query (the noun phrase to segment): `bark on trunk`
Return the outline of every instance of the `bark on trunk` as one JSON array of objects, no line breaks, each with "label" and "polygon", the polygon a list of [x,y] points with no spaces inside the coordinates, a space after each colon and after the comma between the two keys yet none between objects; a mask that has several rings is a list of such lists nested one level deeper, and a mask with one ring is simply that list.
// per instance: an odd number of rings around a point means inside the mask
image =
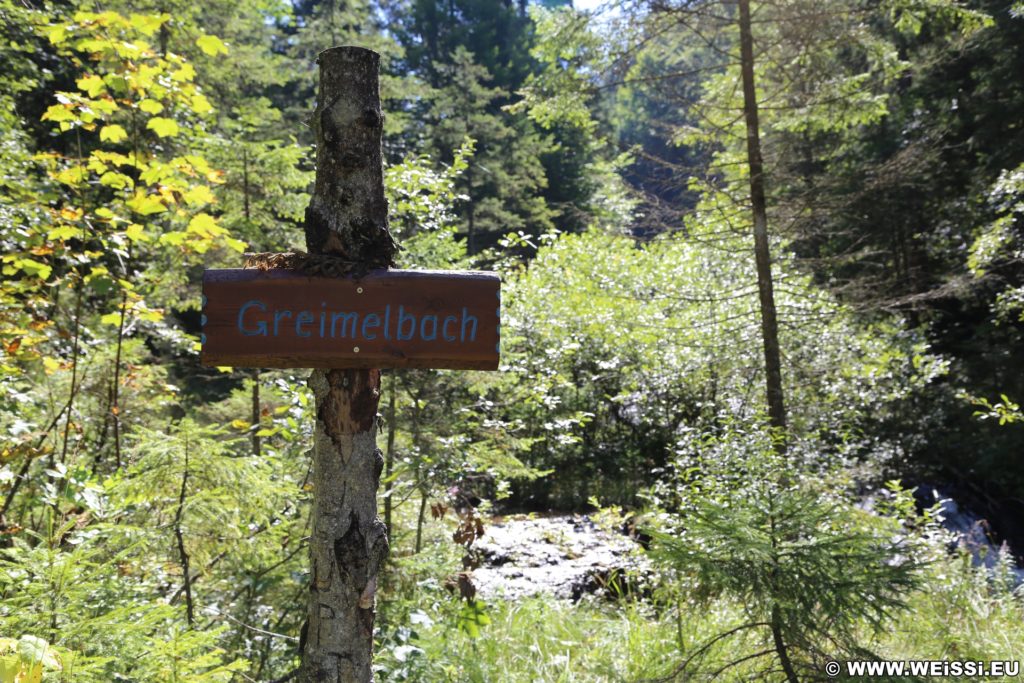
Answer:
[{"label": "bark on trunk", "polygon": [[[750,195],[753,217],[756,267],[758,279],[762,334],[765,361],[767,401],[770,425],[778,431],[780,437],[785,438],[786,418],[783,395],[777,316],[774,298],[769,242],[768,237],[763,165],[760,143],[758,113],[754,77],[754,63],[751,28],[750,0],[739,0],[739,23],[741,43],[741,69],[744,100],[744,111],[747,135],[747,147],[750,182]],[[779,447],[784,449],[784,440],[779,440]]]},{"label": "bark on trunk", "polygon": [[[310,543],[311,571],[307,629],[300,680],[312,682],[363,683],[373,680],[371,665],[376,576],[388,551],[387,529],[377,515],[376,497],[383,460],[376,444],[380,370],[315,370],[309,381],[315,395],[317,416],[313,457],[313,517]],[[381,117],[378,86],[379,55],[357,47],[339,47],[320,54],[320,91],[312,122],[317,138],[317,169],[314,193],[306,213],[306,238],[310,254],[335,254],[353,262],[355,270],[391,266],[396,247],[388,230],[380,151]]]},{"label": "bark on trunk", "polygon": [[316,108],[310,120],[317,142],[315,187],[305,218],[305,232],[308,251],[315,254],[336,254],[362,266],[385,267],[392,265],[397,248],[388,230],[386,200],[384,194],[381,149],[382,114],[379,99],[379,54],[366,49],[346,46],[326,50],[319,55],[320,86]]}]

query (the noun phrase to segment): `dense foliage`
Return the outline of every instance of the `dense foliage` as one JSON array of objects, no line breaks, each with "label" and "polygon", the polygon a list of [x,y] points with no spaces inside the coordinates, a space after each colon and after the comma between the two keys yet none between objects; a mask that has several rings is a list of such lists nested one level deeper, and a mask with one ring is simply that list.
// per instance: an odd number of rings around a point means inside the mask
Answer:
[{"label": "dense foliage", "polygon": [[[788,421],[785,435],[766,427],[764,339],[751,233],[750,174],[735,3],[620,0],[589,12],[555,0],[301,0],[113,2],[0,0],[0,270],[0,681],[284,681],[296,670],[305,614],[312,412],[305,372],[199,367],[199,281],[203,268],[237,267],[243,251],[299,250],[314,160],[306,120],[313,107],[316,53],[334,44],[357,43],[382,53],[386,189],[401,268],[492,268],[502,274],[502,367],[499,373],[420,371],[386,372],[381,406],[382,510],[393,546],[378,604],[377,665],[382,680],[636,680],[699,676],[815,681],[828,658],[1009,659],[1024,645],[1024,613],[1007,551],[991,569],[976,566],[910,493],[920,483],[943,483],[989,519],[996,539],[1023,548],[1024,343],[1024,5],[1003,0],[770,0],[754,4],[755,61],[774,286]],[[483,601],[466,588],[490,511],[597,510],[649,538],[657,579],[617,601]]]}]

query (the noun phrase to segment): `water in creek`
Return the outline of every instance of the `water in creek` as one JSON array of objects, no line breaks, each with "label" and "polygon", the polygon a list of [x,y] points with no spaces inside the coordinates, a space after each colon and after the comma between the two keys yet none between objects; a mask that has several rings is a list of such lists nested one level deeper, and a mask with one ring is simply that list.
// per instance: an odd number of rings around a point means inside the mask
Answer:
[{"label": "water in creek", "polygon": [[[486,525],[486,534],[474,544],[481,557],[481,566],[474,570],[472,581],[481,597],[515,599],[542,594],[575,601],[588,594],[616,595],[625,591],[641,590],[653,573],[652,565],[635,538],[618,531],[601,528],[590,516],[581,514],[553,514],[544,516],[522,515],[492,518]],[[942,524],[951,535],[953,545],[959,545],[971,552],[976,566],[982,565],[992,568],[1001,554],[1014,555],[1006,545],[993,543],[984,520],[931,486],[919,489],[919,498],[928,493],[931,497],[923,507],[939,501],[942,509]],[[1018,584],[1024,582],[1024,567],[1017,565],[1013,569]],[[868,496],[860,505],[870,509],[873,505],[873,496]]]},{"label": "water in creek", "polygon": [[586,594],[604,592],[616,593],[636,587],[636,575],[646,575],[650,570],[650,564],[635,540],[629,536],[600,528],[588,515],[553,515],[496,517],[489,522],[486,533],[474,546],[482,553],[483,564],[473,572],[473,582],[482,597],[516,599],[541,594],[575,600]]}]

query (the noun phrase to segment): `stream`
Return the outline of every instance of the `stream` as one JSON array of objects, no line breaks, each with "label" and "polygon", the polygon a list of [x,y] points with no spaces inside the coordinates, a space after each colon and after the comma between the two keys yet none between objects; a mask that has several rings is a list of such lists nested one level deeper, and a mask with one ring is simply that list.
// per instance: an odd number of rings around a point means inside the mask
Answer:
[{"label": "stream", "polygon": [[[602,528],[587,514],[499,515],[487,523],[485,535],[474,545],[482,557],[482,564],[473,571],[473,583],[482,598],[516,600],[541,594],[575,601],[588,594],[603,594],[611,596],[626,590],[637,590],[654,571],[650,561],[637,541],[623,532]],[[939,500],[942,512],[942,525],[952,536],[951,546],[959,546],[970,551],[975,566],[994,567],[1001,553],[1017,557],[1005,543],[998,544],[990,537],[987,521],[963,506],[938,487],[922,486],[918,491],[919,505],[928,506]],[[1024,567],[1018,561],[1013,568],[1016,585],[1024,584]],[[872,507],[871,496],[861,502],[864,507]]]},{"label": "stream", "polygon": [[636,541],[629,536],[600,528],[588,515],[555,515],[542,516],[522,515],[493,518],[488,524],[485,536],[474,545],[482,554],[483,564],[473,571],[473,583],[483,598],[503,598],[513,600],[543,594],[565,599],[576,600],[587,594],[606,592],[613,594],[628,587],[623,572],[629,569],[641,575],[650,573],[651,565]]}]

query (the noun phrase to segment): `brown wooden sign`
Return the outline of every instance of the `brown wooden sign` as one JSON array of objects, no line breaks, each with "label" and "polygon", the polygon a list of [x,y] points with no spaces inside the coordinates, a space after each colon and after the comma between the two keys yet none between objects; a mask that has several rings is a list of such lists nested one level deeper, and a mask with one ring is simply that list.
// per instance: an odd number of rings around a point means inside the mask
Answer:
[{"label": "brown wooden sign", "polygon": [[495,273],[477,272],[378,270],[359,278],[315,277],[291,270],[226,269],[204,271],[201,362],[205,365],[278,368],[384,368],[405,367],[497,370],[499,359],[500,281]]}]

